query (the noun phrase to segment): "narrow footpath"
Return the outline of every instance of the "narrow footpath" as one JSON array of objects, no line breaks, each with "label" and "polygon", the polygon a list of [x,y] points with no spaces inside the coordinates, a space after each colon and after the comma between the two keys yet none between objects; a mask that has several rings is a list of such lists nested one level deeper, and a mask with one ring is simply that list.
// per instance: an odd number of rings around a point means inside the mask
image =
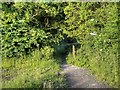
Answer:
[{"label": "narrow footpath", "polygon": [[70,65],[68,65],[64,63],[64,64],[61,65],[62,72],[61,73],[61,74],[65,74],[66,78],[68,82],[69,88],[108,88],[108,86],[104,84],[99,82],[96,80],[95,76],[89,74],[91,73],[88,73],[89,71],[85,69],[78,67]]}]

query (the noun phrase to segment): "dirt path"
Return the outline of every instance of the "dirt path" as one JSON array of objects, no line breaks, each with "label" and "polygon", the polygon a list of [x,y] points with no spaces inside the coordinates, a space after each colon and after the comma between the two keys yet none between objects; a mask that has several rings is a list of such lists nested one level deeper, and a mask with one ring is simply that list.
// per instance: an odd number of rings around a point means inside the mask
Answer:
[{"label": "dirt path", "polygon": [[61,72],[61,74],[64,73],[68,81],[69,87],[72,88],[107,88],[108,86],[102,83],[98,82],[95,78],[95,76],[88,74],[88,70],[86,70],[82,68],[78,67],[65,64],[64,64],[60,66],[62,67],[60,68],[64,71]]}]

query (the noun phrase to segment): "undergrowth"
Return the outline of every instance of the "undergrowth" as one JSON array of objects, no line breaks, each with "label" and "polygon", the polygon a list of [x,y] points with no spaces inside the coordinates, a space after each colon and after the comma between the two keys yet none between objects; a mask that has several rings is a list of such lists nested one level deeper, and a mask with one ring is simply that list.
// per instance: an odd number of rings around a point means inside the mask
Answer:
[{"label": "undergrowth", "polygon": [[[59,70],[60,72],[59,64],[55,62],[55,60],[51,58],[46,58],[48,57],[40,58],[44,56],[40,53],[43,51],[35,50],[32,54],[28,56],[24,55],[23,57],[17,58],[6,58],[3,60],[2,61],[2,77],[3,81],[2,84],[2,88],[42,88],[66,88],[67,86],[66,81],[64,77],[64,75],[58,75]],[[46,51],[49,49],[45,50]],[[48,55],[47,53],[46,55]]]},{"label": "undergrowth", "polygon": [[118,72],[118,61],[117,52],[112,52],[112,48],[111,50],[109,49],[107,49],[103,51],[92,50],[87,49],[84,51],[83,52],[83,48],[82,48],[77,51],[76,52],[76,56],[74,59],[71,53],[70,52],[67,58],[67,63],[70,64],[75,65],[81,67],[83,67],[90,70],[90,74],[91,73],[96,76],[98,80],[106,83],[111,87],[118,88],[119,85],[118,80],[119,77]]}]

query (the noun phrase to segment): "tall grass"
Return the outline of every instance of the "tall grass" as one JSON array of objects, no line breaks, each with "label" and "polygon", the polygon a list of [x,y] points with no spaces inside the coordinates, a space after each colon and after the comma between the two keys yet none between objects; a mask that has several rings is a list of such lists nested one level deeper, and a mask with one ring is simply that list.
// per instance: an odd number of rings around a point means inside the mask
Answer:
[{"label": "tall grass", "polygon": [[60,71],[59,64],[58,65],[52,57],[50,58],[46,57],[42,58],[43,56],[39,50],[35,50],[31,55],[25,55],[22,57],[18,58],[12,57],[14,58],[6,58],[2,60],[2,67],[1,65],[2,71],[2,77],[3,79],[2,84],[2,88],[66,88],[67,86],[66,81],[63,75],[58,76],[58,72]]},{"label": "tall grass", "polygon": [[88,69],[92,71],[90,72],[95,75],[96,77],[97,75],[97,79],[104,82],[108,83],[110,87],[114,87],[117,88],[119,83],[118,82],[118,76],[119,78],[118,71],[118,54],[117,49],[114,49],[114,52],[113,49],[114,48],[109,48],[101,50],[97,49],[99,48],[93,49],[89,47],[83,46],[85,47],[82,47],[78,50],[76,52],[76,56],[74,59],[71,53],[70,52],[67,58],[67,63],[76,65],[77,66],[83,67]]}]

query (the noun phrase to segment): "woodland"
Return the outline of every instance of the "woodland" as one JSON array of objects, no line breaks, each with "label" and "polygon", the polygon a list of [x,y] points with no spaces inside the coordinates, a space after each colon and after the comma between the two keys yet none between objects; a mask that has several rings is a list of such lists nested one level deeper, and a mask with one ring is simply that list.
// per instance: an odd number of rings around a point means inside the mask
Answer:
[{"label": "woodland", "polygon": [[1,10],[0,20],[1,24],[0,26],[1,30],[0,39],[1,37],[1,49],[2,63],[0,67],[2,70],[2,88],[62,88],[66,88],[68,87],[66,79],[64,75],[57,75],[61,70],[60,65],[64,63],[81,67],[88,69],[101,81],[107,82],[110,86],[116,88],[120,86],[119,81],[119,75],[120,77],[119,68],[120,65],[119,60],[119,38],[120,16],[120,2],[2,2],[0,6]]}]

